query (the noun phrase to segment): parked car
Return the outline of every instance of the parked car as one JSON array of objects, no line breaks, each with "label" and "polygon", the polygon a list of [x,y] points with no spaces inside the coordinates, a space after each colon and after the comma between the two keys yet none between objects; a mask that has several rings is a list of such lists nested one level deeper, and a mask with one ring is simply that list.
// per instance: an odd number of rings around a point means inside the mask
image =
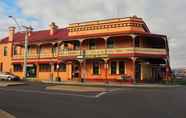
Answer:
[{"label": "parked car", "polygon": [[12,81],[10,80],[15,81],[19,81],[21,79],[19,77],[15,75],[8,72],[0,72],[0,80],[7,80]]}]

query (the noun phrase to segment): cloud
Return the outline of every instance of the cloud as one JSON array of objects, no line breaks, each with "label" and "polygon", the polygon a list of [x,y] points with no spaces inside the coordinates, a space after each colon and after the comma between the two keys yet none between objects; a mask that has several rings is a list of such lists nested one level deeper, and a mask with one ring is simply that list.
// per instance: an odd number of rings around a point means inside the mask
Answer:
[{"label": "cloud", "polygon": [[[182,67],[186,66],[186,55],[183,50],[186,50],[186,46],[184,46],[186,37],[186,23],[185,25],[186,14],[182,12],[186,11],[186,1],[174,0],[115,0],[17,0],[17,7],[19,7],[22,15],[19,20],[26,24],[30,24],[38,29],[48,27],[48,23],[53,21],[57,23],[60,27],[64,27],[70,23],[76,22],[80,22],[90,20],[94,20],[107,18],[120,17],[125,17],[135,15],[142,17],[147,24],[152,33],[157,33],[164,34],[168,35],[169,39],[170,50],[171,58],[171,64],[174,67]],[[6,27],[8,23],[4,21],[0,20],[0,24]],[[28,19],[28,17],[32,17],[32,19]],[[1,14],[1,8],[0,11]],[[3,19],[6,20],[6,18]]]}]

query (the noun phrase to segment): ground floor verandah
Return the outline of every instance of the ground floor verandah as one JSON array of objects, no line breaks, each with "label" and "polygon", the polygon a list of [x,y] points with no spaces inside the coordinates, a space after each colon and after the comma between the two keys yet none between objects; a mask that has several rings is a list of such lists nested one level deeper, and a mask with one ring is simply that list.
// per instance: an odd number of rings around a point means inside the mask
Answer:
[{"label": "ground floor verandah", "polygon": [[[166,80],[171,79],[167,76],[169,75],[169,71],[167,71],[167,67],[166,60],[159,58],[126,58],[111,58],[107,59],[103,58],[98,58],[96,59],[77,60],[75,59],[62,60],[59,62],[45,62],[39,63],[35,62],[29,63],[28,61],[27,68],[27,76],[28,80],[30,78],[36,80],[51,80],[55,81],[55,80],[60,78],[60,80],[64,81],[68,80],[87,81],[120,81],[124,81],[145,82],[158,82],[162,80]],[[13,66],[13,73],[21,77],[23,77],[23,73],[22,68],[23,64],[21,63],[14,63]]]}]

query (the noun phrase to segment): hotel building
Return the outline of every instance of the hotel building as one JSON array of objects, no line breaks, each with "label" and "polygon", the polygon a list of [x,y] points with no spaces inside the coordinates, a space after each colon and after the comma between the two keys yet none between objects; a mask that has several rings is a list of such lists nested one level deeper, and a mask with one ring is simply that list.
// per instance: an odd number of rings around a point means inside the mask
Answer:
[{"label": "hotel building", "polygon": [[[119,18],[93,21],[69,24],[69,26],[65,28],[59,28],[54,22],[49,25],[49,29],[36,31],[29,30],[27,58],[27,79],[42,80],[56,80],[57,77],[60,77],[62,81],[69,80],[101,81],[126,81],[131,80],[135,82],[157,82],[161,80],[170,80],[171,70],[169,64],[169,50],[167,36],[165,35],[151,33],[143,19],[133,16],[134,17]],[[9,27],[8,37],[3,38],[0,42],[0,71],[6,72],[10,72],[21,77],[24,77],[23,71],[24,51],[24,42],[25,32],[16,32],[16,27]]]}]

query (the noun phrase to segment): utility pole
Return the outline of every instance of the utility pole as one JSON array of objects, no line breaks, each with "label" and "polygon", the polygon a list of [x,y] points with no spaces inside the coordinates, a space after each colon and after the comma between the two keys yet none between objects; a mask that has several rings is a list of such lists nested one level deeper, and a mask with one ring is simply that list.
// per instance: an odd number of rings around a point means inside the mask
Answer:
[{"label": "utility pole", "polygon": [[24,58],[23,69],[24,77],[22,78],[26,79],[27,75],[27,63],[28,49],[28,39],[29,33],[33,28],[30,26],[26,26],[22,25],[20,26],[16,19],[17,18],[12,17],[14,16],[9,16],[9,18],[10,18],[15,22],[19,29],[20,31],[22,28],[26,31],[23,32],[25,33],[24,46],[25,50],[24,48]]},{"label": "utility pole", "polygon": [[25,46],[24,53],[24,60],[23,69],[24,75],[24,79],[26,79],[27,75],[27,61],[28,47],[28,28],[26,28],[25,35],[25,39],[24,48]]}]

